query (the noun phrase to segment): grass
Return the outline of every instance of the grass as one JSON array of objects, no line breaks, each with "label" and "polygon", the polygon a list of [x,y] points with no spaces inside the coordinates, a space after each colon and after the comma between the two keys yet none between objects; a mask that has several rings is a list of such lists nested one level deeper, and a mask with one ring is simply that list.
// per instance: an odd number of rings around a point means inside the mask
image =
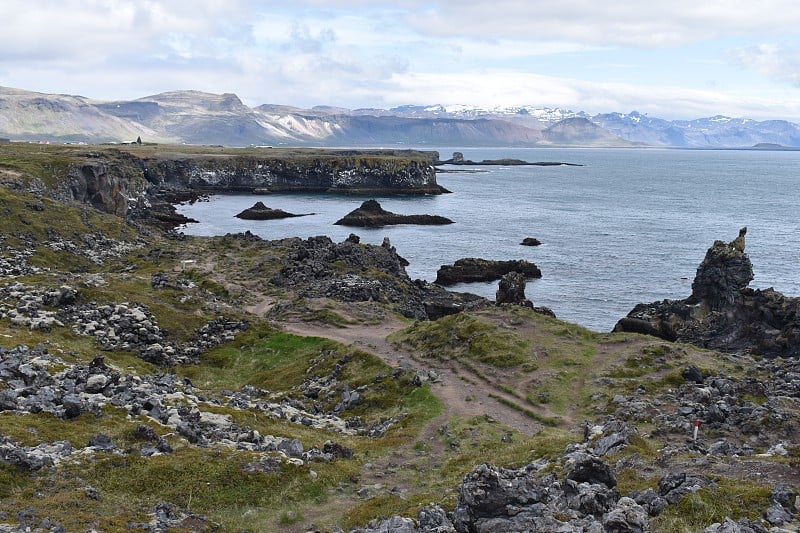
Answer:
[{"label": "grass", "polygon": [[650,521],[654,531],[695,531],[714,523],[722,523],[727,516],[735,520],[746,518],[753,520],[759,518],[771,504],[770,497],[772,491],[771,487],[760,485],[748,481],[723,478],[716,480],[714,485],[704,487],[695,493],[684,496],[676,505],[667,507],[663,513]]},{"label": "grass", "polygon": [[543,416],[508,399],[490,393],[488,396],[511,408],[516,410],[537,421],[546,426],[550,426],[554,427],[559,426],[560,420],[556,418]]},{"label": "grass", "polygon": [[428,322],[418,322],[401,332],[392,336],[391,340],[416,350],[426,357],[443,360],[454,359],[472,359],[499,368],[508,368],[517,366],[527,361],[530,356],[530,343],[511,333],[500,331],[491,324],[475,316],[464,313],[459,313]]}]

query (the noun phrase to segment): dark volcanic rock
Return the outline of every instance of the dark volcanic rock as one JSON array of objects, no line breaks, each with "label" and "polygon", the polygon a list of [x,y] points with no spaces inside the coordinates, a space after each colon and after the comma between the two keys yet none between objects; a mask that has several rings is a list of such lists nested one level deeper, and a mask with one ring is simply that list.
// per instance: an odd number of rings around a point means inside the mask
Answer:
[{"label": "dark volcanic rock", "polygon": [[[264,250],[276,249],[280,251],[280,270],[267,281],[272,285],[291,289],[301,298],[333,298],[341,301],[356,302],[372,301],[391,304],[404,316],[421,320],[441,317],[485,304],[487,300],[477,295],[452,293],[440,286],[418,280],[411,280],[405,270],[408,263],[396,250],[386,238],[381,245],[360,244],[357,236],[351,235],[341,243],[334,243],[328,236],[311,237],[304,240],[296,237],[273,241],[265,241],[248,232],[244,234],[229,235],[225,238],[251,241],[252,245]],[[272,312],[280,313],[283,306],[277,305]]]},{"label": "dark volcanic rock", "polygon": [[496,295],[496,301],[497,305],[505,303],[530,307],[533,306],[532,302],[525,297],[525,292],[526,280],[524,275],[517,272],[511,272],[501,277]]},{"label": "dark volcanic rock", "polygon": [[273,209],[266,206],[260,200],[251,207],[244,210],[236,215],[234,217],[246,220],[270,220],[295,217],[307,216],[309,214],[297,214],[289,213],[279,209]]},{"label": "dark volcanic rock", "polygon": [[531,237],[525,237],[520,244],[524,246],[538,246],[542,244],[538,239]]},{"label": "dark volcanic rock", "polygon": [[432,215],[403,215],[397,214],[384,210],[376,200],[372,199],[363,202],[360,207],[352,211],[333,224],[338,225],[361,227],[381,227],[387,225],[407,224],[428,225],[441,225],[452,224],[453,221],[444,217]]},{"label": "dark volcanic rock", "polygon": [[475,282],[499,280],[505,275],[511,272],[518,272],[526,278],[542,278],[542,273],[536,265],[525,260],[514,260],[502,261],[473,258],[458,259],[453,265],[442,265],[438,271],[435,283],[446,286],[462,282]]},{"label": "dark volcanic rock", "polygon": [[748,352],[769,357],[800,357],[800,298],[785,296],[771,289],[755,290],[747,287],[753,276],[752,264],[744,251],[744,236],[747,228],[742,228],[738,237],[730,243],[717,240],[708,251],[697,271],[690,296],[683,300],[665,300],[648,304],[639,304],[624,318],[617,323],[614,330],[649,334],[673,341],[688,342],[701,347],[731,352]]}]

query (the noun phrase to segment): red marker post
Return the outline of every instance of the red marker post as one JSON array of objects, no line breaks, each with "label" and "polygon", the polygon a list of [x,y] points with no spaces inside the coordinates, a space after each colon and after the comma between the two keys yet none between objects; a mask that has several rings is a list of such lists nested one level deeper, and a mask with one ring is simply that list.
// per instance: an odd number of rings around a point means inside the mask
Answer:
[{"label": "red marker post", "polygon": [[693,440],[696,441],[699,427],[700,425],[700,421],[701,420],[697,419],[694,421]]}]

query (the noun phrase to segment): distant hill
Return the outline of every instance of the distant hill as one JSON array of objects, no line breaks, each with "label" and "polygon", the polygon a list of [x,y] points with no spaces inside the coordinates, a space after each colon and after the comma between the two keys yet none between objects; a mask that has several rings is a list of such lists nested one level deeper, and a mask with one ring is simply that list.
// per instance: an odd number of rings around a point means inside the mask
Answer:
[{"label": "distant hill", "polygon": [[460,105],[401,106],[390,109],[350,109],[318,105],[309,110],[275,103],[249,108],[234,93],[214,94],[191,90],[166,92],[128,101],[96,101],[80,96],[49,94],[0,87],[0,139],[72,142],[131,142],[140,137],[147,142],[169,142],[234,146],[260,145],[321,146],[411,145],[422,146],[648,146],[691,148],[744,148],[774,146],[779,149],[800,147],[800,125],[783,120],[757,121],[719,116],[683,121],[671,121],[634,112],[591,115],[559,108],[540,108],[529,106],[487,109]]}]

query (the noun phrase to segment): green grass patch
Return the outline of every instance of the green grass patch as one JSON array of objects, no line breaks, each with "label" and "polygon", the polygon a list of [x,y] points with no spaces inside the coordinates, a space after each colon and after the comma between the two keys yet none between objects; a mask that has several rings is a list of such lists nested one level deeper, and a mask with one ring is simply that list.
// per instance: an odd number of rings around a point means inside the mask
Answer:
[{"label": "green grass patch", "polygon": [[684,496],[676,505],[668,506],[662,514],[650,520],[654,531],[699,531],[715,522],[723,522],[727,516],[735,520],[742,518],[753,520],[761,517],[771,503],[771,488],[746,481],[747,480],[718,479],[714,486],[703,487],[695,493]]},{"label": "green grass patch", "polygon": [[333,349],[338,346],[332,341],[316,337],[304,337],[278,332],[263,326],[256,326],[238,335],[235,341],[212,349],[202,355],[201,364],[182,367],[177,372],[190,378],[197,386],[210,389],[229,389],[236,390],[246,385],[252,385],[271,390],[284,390],[303,381],[307,377],[305,373],[309,361],[324,349]]},{"label": "green grass patch", "polygon": [[522,364],[530,358],[531,350],[530,342],[520,338],[512,333],[501,331],[495,326],[477,317],[464,313],[459,313],[428,322],[418,322],[406,329],[392,336],[391,340],[405,345],[417,351],[426,357],[445,360],[450,359],[473,359],[500,368],[508,368]]}]

